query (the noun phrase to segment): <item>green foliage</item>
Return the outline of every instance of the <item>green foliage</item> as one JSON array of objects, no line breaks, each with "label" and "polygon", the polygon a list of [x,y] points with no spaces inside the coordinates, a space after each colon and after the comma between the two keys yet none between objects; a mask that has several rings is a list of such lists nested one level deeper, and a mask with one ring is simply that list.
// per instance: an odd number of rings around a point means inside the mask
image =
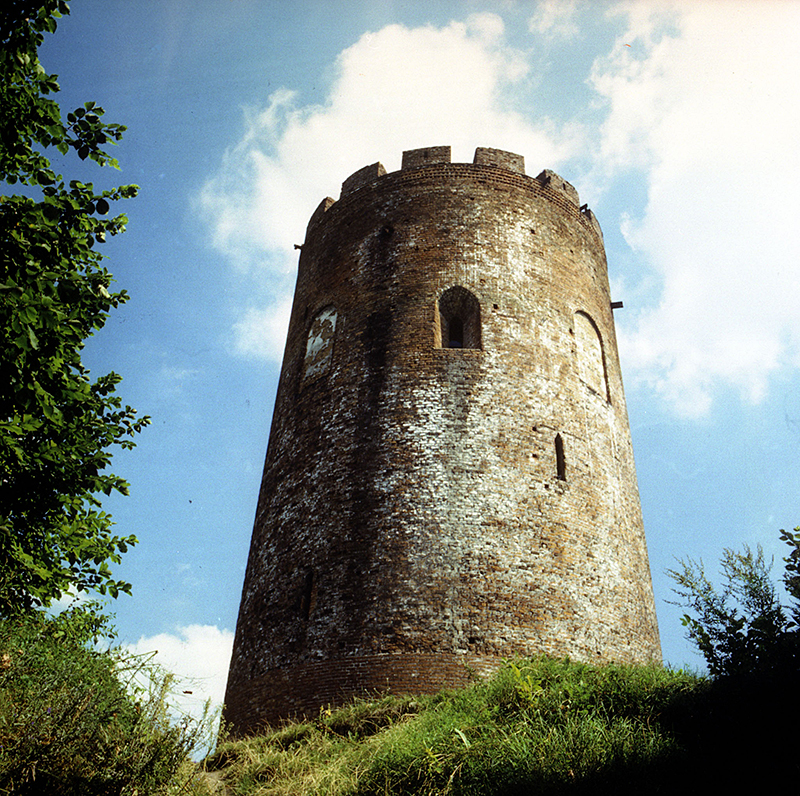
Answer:
[{"label": "green foliage", "polygon": [[680,561],[681,569],[667,571],[678,586],[673,590],[680,598],[679,604],[690,609],[692,613],[684,615],[682,622],[688,629],[688,636],[703,655],[711,675],[750,677],[758,675],[796,673],[798,661],[798,621],[800,614],[800,528],[793,533],[781,530],[781,539],[791,547],[791,553],[786,559],[785,585],[795,604],[789,611],[781,604],[776,587],[769,575],[770,567],[759,546],[755,552],[745,546],[743,553],[725,549],[721,561],[723,584],[721,590],[717,589],[707,577],[702,563],[691,560]]},{"label": "green foliage", "polygon": [[66,179],[54,170],[45,153],[48,148],[105,166],[117,165],[102,147],[120,140],[124,127],[102,121],[103,109],[91,101],[62,118],[58,104],[48,96],[60,90],[55,76],[46,74],[36,55],[46,33],[55,32],[58,18],[70,12],[64,0],[41,0],[35,3],[15,0],[0,21],[0,178],[6,186],[19,185],[19,193],[0,195],[0,519],[0,617],[48,604],[69,591],[95,590],[115,597],[131,585],[113,578],[110,568],[136,539],[113,535],[111,517],[102,510],[98,495],[129,491],[125,480],[104,471],[111,460],[110,447],[133,448],[133,437],[150,419],[136,419],[134,410],[114,394],[121,377],[113,372],[92,381],[80,355],[86,339],[103,326],[110,310],[127,300],[126,292],[110,292],[111,276],[95,246],[125,230],[126,216],[108,216],[113,201],[137,195],[133,184],[96,192],[92,184]]},{"label": "green foliage", "polygon": [[544,658],[509,662],[493,679],[465,690],[440,695],[417,720],[397,729],[403,741],[386,745],[384,752],[374,755],[356,793],[440,793],[469,794],[557,792],[561,789],[596,788],[612,781],[616,789],[633,788],[640,780],[641,770],[656,768],[677,749],[674,740],[659,726],[659,716],[672,696],[696,682],[691,676],[650,667],[592,666],[561,660]]},{"label": "green foliage", "polygon": [[[168,719],[166,703],[170,679],[141,658],[115,650],[99,652],[84,643],[105,633],[104,620],[92,608],[75,610],[52,621],[39,614],[0,621],[0,794],[42,794],[89,796],[93,794],[159,794],[170,783],[207,727],[186,722],[175,725]],[[144,673],[152,685],[147,692],[131,687]]]}]

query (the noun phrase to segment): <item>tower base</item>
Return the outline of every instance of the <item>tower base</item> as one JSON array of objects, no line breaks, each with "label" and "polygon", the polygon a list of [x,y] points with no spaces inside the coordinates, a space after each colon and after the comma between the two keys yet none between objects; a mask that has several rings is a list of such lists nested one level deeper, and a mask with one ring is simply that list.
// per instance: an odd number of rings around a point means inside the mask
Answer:
[{"label": "tower base", "polygon": [[464,654],[406,654],[399,655],[388,654],[364,656],[350,656],[339,659],[302,663],[282,669],[274,669],[231,690],[226,698],[225,719],[235,737],[251,734],[266,726],[276,726],[286,719],[316,716],[325,706],[342,704],[354,697],[372,698],[386,694],[432,694],[449,687],[464,687],[475,679],[489,676],[502,665],[502,659]]}]

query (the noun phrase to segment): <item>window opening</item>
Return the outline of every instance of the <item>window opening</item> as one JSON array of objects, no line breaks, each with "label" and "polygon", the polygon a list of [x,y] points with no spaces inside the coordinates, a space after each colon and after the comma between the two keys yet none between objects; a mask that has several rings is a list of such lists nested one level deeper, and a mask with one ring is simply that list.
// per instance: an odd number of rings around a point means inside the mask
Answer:
[{"label": "window opening", "polygon": [[448,347],[451,348],[464,348],[464,328],[462,320],[459,318],[454,318],[449,322],[448,335],[449,340]]},{"label": "window opening", "polygon": [[556,468],[557,473],[556,473],[558,480],[566,480],[566,465],[563,439],[559,432],[555,438]]},{"label": "window opening", "polygon": [[335,334],[338,316],[335,307],[326,307],[317,313],[308,331],[303,368],[303,380],[310,380],[327,372],[331,364]]},{"label": "window opening", "polygon": [[438,325],[435,332],[435,343],[436,347],[449,348],[482,349],[481,334],[481,313],[480,304],[476,296],[466,289],[460,286],[453,286],[444,292],[437,302],[438,318]]}]

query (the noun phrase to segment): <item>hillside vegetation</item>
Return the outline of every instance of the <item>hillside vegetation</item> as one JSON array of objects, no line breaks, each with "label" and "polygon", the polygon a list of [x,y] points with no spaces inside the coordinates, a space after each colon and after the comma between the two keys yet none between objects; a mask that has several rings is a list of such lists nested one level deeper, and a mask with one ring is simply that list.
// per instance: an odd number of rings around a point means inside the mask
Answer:
[{"label": "hillside vegetation", "polygon": [[50,619],[42,614],[0,620],[0,796],[142,796],[180,793],[189,778],[187,759],[196,748],[207,748],[211,721],[175,721],[170,714],[171,676],[159,669],[147,656],[135,656],[118,648],[98,649],[96,642],[109,640],[108,620],[95,612],[90,604]]},{"label": "hillside vegetation", "polygon": [[[723,551],[723,585],[718,590],[706,576],[701,562],[686,561],[673,573],[679,598],[689,611],[683,620],[708,665],[711,677],[654,666],[590,665],[548,658],[506,661],[492,678],[432,696],[381,696],[365,699],[243,739],[223,736],[214,754],[197,765],[190,757],[206,747],[212,721],[172,720],[168,704],[169,677],[153,669],[148,661],[113,649],[98,652],[96,641],[113,638],[108,619],[91,602],[50,619],[41,612],[0,620],[0,795],[45,793],[64,796],[170,796],[187,793],[196,796],[323,796],[480,796],[536,794],[667,794],[780,792],[800,775],[795,718],[800,712],[797,684],[800,658],[800,529],[780,534],[790,548],[782,581],[791,603],[784,607],[762,550]],[[140,685],[139,672],[148,672],[146,688]]]},{"label": "hillside vegetation", "polygon": [[214,778],[195,781],[196,793],[352,796],[402,794],[437,795],[442,794],[646,794],[711,791],[737,793],[797,772],[793,754],[782,758],[778,732],[768,724],[780,689],[778,684],[718,683],[687,672],[660,668],[610,665],[599,666],[543,658],[507,662],[491,680],[429,697],[409,696],[359,700],[337,710],[324,710],[312,721],[289,723],[252,738],[223,741],[204,765]]}]

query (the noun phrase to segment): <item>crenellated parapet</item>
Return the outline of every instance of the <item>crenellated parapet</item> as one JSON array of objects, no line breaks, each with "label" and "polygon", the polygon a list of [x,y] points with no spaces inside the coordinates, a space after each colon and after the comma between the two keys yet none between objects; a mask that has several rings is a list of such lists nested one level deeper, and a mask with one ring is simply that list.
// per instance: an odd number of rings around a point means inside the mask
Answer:
[{"label": "crenellated parapet", "polygon": [[[436,146],[404,151],[400,172],[387,172],[382,163],[377,162],[361,168],[348,177],[342,184],[340,198],[344,198],[387,177],[403,176],[420,169],[446,169],[451,176],[463,172],[465,176],[483,173],[484,179],[491,179],[492,172],[502,180],[504,173],[512,175],[531,190],[542,189],[545,195],[549,194],[554,201],[562,202],[581,215],[586,222],[602,240],[602,233],[599,223],[587,205],[581,205],[577,189],[551,169],[544,169],[535,179],[526,175],[524,159],[522,155],[499,149],[482,147],[476,148],[472,163],[451,163],[451,146]],[[319,224],[324,214],[336,201],[326,197],[309,220],[309,226]]]}]

